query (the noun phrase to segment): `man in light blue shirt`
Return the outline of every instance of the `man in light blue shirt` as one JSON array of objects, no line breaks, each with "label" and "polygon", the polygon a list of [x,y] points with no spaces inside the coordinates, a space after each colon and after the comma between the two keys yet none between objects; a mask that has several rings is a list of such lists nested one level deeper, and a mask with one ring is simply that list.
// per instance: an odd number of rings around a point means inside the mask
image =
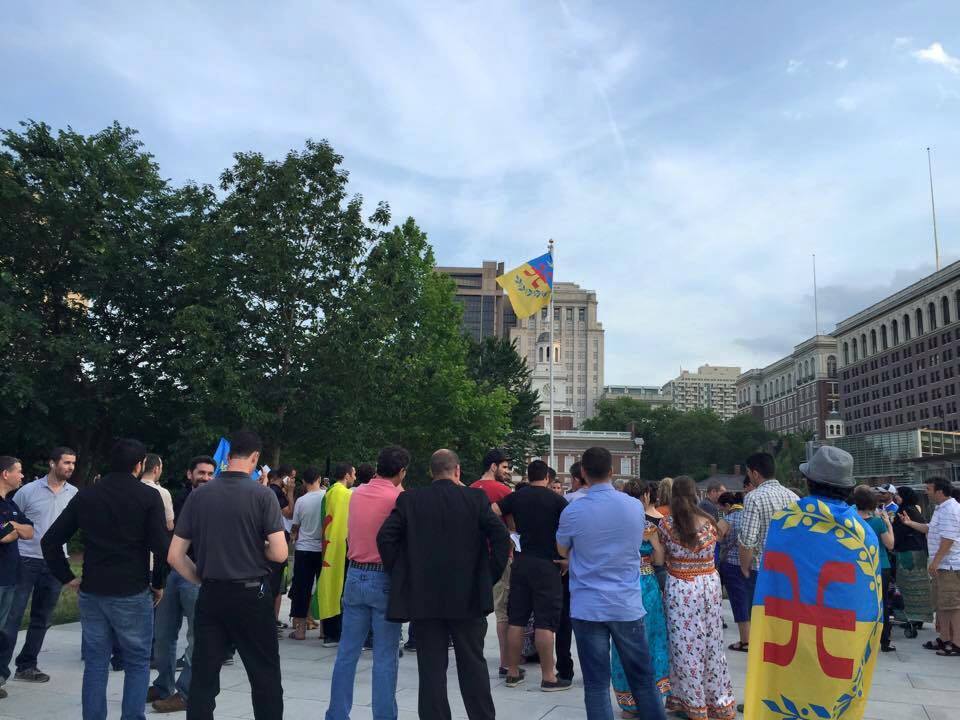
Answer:
[{"label": "man in light blue shirt", "polygon": [[0,684],[5,683],[10,674],[10,663],[27,603],[32,599],[30,621],[24,645],[16,660],[16,680],[38,683],[49,682],[49,676],[37,668],[37,658],[61,592],[61,583],[52,575],[43,557],[40,543],[45,533],[79,490],[68,482],[75,470],[76,452],[68,448],[58,447],[51,452],[48,475],[22,486],[12,499],[34,525],[34,534],[31,540],[19,540],[20,565],[16,591],[0,644]]},{"label": "man in light blue shirt", "polygon": [[613,712],[610,697],[610,642],[612,638],[619,654],[640,717],[651,720],[664,720],[665,715],[660,693],[656,687],[643,624],[644,614],[640,578],[640,552],[646,522],[643,504],[611,487],[612,457],[606,449],[594,446],[583,453],[580,469],[590,488],[578,502],[569,504],[562,514],[557,534],[558,552],[569,559],[571,614],[584,683],[587,720],[613,720]]}]

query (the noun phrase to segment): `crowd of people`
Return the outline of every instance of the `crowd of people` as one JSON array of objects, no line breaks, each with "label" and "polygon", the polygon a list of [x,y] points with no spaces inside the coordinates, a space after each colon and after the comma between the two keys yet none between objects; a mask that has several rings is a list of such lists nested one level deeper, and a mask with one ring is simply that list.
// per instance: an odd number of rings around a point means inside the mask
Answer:
[{"label": "crowd of people", "polygon": [[[774,459],[761,451],[748,458],[742,492],[711,483],[703,494],[691,477],[613,482],[612,457],[603,447],[589,448],[570,469],[571,488],[541,459],[526,464],[521,482],[513,482],[514,461],[501,448],[488,451],[479,480],[463,479],[457,453],[441,448],[430,459],[430,484],[405,482],[411,457],[402,447],[385,447],[374,464],[338,463],[328,482],[316,468],[262,468],[261,439],[251,431],[233,433],[225,468],[208,456],[197,456],[187,465],[185,485],[175,498],[161,483],[163,461],[137,440],[119,440],[109,453],[109,472],[82,490],[71,484],[77,453],[63,446],[51,452],[48,475],[25,484],[19,459],[0,456],[0,686],[6,683],[26,605],[31,602],[30,624],[15,663],[16,681],[49,682],[36,660],[63,586],[79,592],[83,669],[82,715],[87,720],[107,718],[106,686],[111,666],[124,669],[122,718],[143,718],[147,702],[158,712],[184,711],[195,720],[213,718],[221,668],[238,654],[249,677],[254,716],[260,720],[284,716],[279,636],[301,643],[316,629],[324,647],[336,647],[326,720],[349,719],[361,653],[372,649],[372,709],[374,718],[397,718],[396,678],[403,651],[417,653],[420,717],[450,719],[446,672],[452,647],[467,717],[486,720],[496,716],[484,648],[488,616],[494,614],[499,644],[498,673],[508,690],[525,685],[530,660],[540,665],[539,690],[561,693],[574,685],[574,636],[588,719],[612,719],[611,687],[624,718],[664,718],[669,711],[697,720],[733,718],[738,711],[787,700],[803,662],[827,664],[822,681],[804,686],[805,701],[789,701],[814,716],[854,679],[860,694],[847,701],[846,717],[861,717],[875,657],[869,647],[891,652],[894,623],[913,630],[936,617],[937,638],[924,646],[944,657],[960,655],[960,504],[949,481],[935,477],[926,484],[932,518],[911,488],[855,486],[850,454],[826,445],[799,468],[810,492],[803,499],[776,479]],[[862,647],[847,666],[804,633],[785,646],[771,641],[770,617],[844,630]],[[821,590],[816,620],[795,595],[809,577],[844,585],[827,607]],[[749,653],[746,694],[738,707],[725,651]],[[65,546],[79,531],[84,542],[81,577],[71,569]],[[289,631],[280,616],[280,602],[293,546]],[[724,588],[740,638],[724,648]],[[177,641],[186,620],[187,651],[178,658]]]}]

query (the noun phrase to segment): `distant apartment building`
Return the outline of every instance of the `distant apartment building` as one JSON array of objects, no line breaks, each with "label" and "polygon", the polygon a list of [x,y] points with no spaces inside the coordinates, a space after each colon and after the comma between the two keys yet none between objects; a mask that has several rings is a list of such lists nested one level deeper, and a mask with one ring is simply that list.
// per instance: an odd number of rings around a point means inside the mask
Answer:
[{"label": "distant apartment building", "polygon": [[671,406],[672,400],[670,395],[664,393],[662,388],[658,386],[640,386],[618,385],[610,385],[604,387],[601,399],[616,399],[620,397],[628,397],[648,404],[653,407]]},{"label": "distant apartment building", "polygon": [[436,267],[437,270],[451,277],[457,286],[455,298],[463,307],[462,326],[465,334],[478,341],[488,337],[509,337],[510,329],[516,326],[517,320],[509,300],[501,288],[496,282],[496,278],[504,273],[504,262],[484,261],[481,267]]},{"label": "distant apartment building", "polygon": [[694,373],[682,369],[680,375],[663,386],[662,392],[672,398],[672,407],[680,411],[708,409],[713,411],[724,420],[732,417],[737,413],[736,390],[737,379],[740,375],[740,367],[734,367],[703,365]]},{"label": "distant apartment building", "polygon": [[[604,330],[597,318],[597,299],[595,291],[582,289],[574,283],[556,282],[553,289],[553,317],[549,319],[546,307],[531,317],[519,320],[509,331],[509,338],[516,341],[517,350],[533,371],[533,387],[539,392],[542,415],[547,416],[550,401],[549,362],[552,354],[554,360],[554,375],[553,392],[555,412],[572,418],[573,427],[579,427],[583,421],[594,415],[596,402],[601,397],[604,379]],[[553,329],[553,345],[550,341],[551,324]]]},{"label": "distant apartment building", "polygon": [[958,388],[960,369],[960,262],[955,262],[839,323],[833,333],[839,345],[840,399],[847,434],[857,436],[870,433],[920,429],[960,431],[960,412],[958,408]]},{"label": "distant apartment building", "polygon": [[737,410],[741,413],[750,413],[762,421],[767,430],[781,434],[812,432],[815,440],[834,439],[844,435],[844,425],[840,412],[837,342],[833,336],[817,335],[795,346],[792,353],[761,369],[751,369],[741,374],[736,381]]}]

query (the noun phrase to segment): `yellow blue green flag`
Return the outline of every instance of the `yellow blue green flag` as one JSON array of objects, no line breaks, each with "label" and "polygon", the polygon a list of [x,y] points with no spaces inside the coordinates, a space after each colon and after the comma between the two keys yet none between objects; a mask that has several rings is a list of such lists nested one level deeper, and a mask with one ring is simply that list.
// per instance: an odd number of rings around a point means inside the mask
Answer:
[{"label": "yellow blue green flag", "polygon": [[862,522],[854,509],[841,502],[808,496],[775,515],[766,540],[752,610],[744,717],[748,720],[860,720],[866,708],[879,642],[882,620],[882,592],[878,541],[874,532]]},{"label": "yellow blue green flag", "polygon": [[497,283],[502,287],[509,297],[516,316],[521,319],[531,316],[541,309],[549,305],[553,282],[553,261],[552,254],[548,252],[496,278]]},{"label": "yellow blue green flag", "polygon": [[350,498],[352,491],[339,482],[334,482],[324,496],[321,507],[322,521],[322,567],[316,591],[320,619],[327,619],[341,614],[341,599],[346,571],[347,531]]}]

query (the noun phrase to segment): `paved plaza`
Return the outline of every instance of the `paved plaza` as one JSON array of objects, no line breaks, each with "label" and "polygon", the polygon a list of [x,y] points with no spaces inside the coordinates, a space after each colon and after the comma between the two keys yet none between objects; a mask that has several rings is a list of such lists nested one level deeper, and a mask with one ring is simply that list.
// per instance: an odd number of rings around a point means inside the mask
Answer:
[{"label": "paved plaza", "polygon": [[[934,635],[926,628],[916,640],[906,640],[898,629],[893,632],[898,652],[879,656],[870,703],[865,717],[871,720],[960,720],[960,658],[941,658],[919,646]],[[49,630],[39,665],[54,678],[46,685],[33,685],[12,680],[6,685],[10,697],[0,702],[0,720],[35,720],[79,718],[82,674],[79,623],[55,627]],[[289,720],[321,720],[326,710],[335,649],[323,649],[314,634],[304,643],[281,639],[285,716]],[[578,673],[573,690],[557,693],[540,693],[538,668],[527,665],[529,682],[518,689],[507,689],[497,675],[497,641],[492,621],[485,646],[498,716],[504,720],[565,720],[584,717],[582,681]],[[246,675],[239,659],[234,666],[223,668],[216,717],[225,720],[253,717]],[[417,657],[407,653],[400,661],[397,696],[401,719],[412,720],[417,717]],[[352,718],[363,720],[370,718],[371,654],[365,652],[359,664]],[[746,665],[746,654],[727,652],[738,702],[742,700]],[[112,673],[108,690],[111,718],[119,718],[122,673]],[[466,718],[458,688],[452,651],[449,684],[453,717]],[[727,645],[737,638],[728,612],[731,629],[727,631]],[[147,707],[147,716],[163,717]],[[171,718],[184,718],[185,713],[169,714]]]}]

